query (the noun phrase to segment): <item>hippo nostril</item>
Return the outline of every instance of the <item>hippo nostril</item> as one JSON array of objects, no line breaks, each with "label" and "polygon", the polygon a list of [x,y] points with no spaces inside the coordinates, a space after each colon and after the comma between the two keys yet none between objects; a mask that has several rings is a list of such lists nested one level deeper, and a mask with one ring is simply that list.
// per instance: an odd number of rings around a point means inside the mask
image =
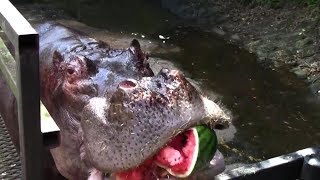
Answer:
[{"label": "hippo nostril", "polygon": [[162,86],[163,85],[159,82],[156,83],[157,87],[157,88],[161,88]]},{"label": "hippo nostril", "polygon": [[70,75],[74,73],[76,71],[72,68],[67,68],[68,75],[69,73]]},{"label": "hippo nostril", "polygon": [[132,89],[136,87],[137,85],[135,80],[131,80],[130,78],[130,80],[126,80],[119,83],[119,88],[124,89]]}]

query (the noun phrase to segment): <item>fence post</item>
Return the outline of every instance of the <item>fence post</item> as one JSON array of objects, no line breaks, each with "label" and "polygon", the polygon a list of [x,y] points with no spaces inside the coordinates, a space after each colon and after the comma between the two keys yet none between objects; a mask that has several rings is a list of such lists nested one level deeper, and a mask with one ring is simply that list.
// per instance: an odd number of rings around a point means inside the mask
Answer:
[{"label": "fence post", "polygon": [[39,74],[39,36],[27,21],[11,3],[7,0],[1,0],[0,11],[0,25],[3,30],[15,48],[15,54],[17,78],[17,87],[18,92],[17,95],[19,131],[20,145],[20,153],[22,168],[22,178],[26,180],[43,180],[42,151],[43,151],[42,136],[40,128],[40,97]]}]

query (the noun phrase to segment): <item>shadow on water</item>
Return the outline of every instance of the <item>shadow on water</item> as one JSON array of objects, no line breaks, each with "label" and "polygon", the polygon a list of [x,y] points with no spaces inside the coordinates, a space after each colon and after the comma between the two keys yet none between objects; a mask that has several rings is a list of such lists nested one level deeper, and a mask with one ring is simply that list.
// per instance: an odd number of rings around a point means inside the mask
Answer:
[{"label": "shadow on water", "polygon": [[221,148],[226,158],[228,163],[243,162],[251,162],[280,155],[315,145],[320,144],[320,107],[304,83],[284,68],[277,70],[266,68],[256,62],[255,56],[244,50],[229,44],[213,34],[204,32],[193,28],[179,26],[180,21],[160,7],[160,1],[137,0],[133,1],[113,0],[104,1],[100,0],[94,1],[82,0],[80,5],[75,5],[73,1],[55,1],[56,5],[65,9],[75,17],[80,16],[80,20],[90,26],[101,28],[116,32],[120,31],[130,33],[137,32],[156,39],[160,34],[170,38],[165,43],[178,45],[182,50],[178,53],[165,54],[157,55],[176,63],[195,80],[201,82],[204,88],[218,93],[222,97],[221,101],[229,108],[236,117],[234,123],[237,130],[233,141],[222,143]]}]

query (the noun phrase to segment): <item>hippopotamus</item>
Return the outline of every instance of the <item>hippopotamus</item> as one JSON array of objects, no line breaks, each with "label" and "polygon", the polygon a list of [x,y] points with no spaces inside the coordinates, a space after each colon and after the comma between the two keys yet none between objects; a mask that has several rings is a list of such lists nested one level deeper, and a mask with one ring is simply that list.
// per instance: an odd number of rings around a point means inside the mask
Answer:
[{"label": "hippopotamus", "polygon": [[[198,124],[207,124],[214,128],[227,128],[230,122],[230,116],[217,104],[207,98],[191,84],[181,72],[177,70],[163,69],[156,74],[152,71],[148,62],[148,55],[141,50],[139,41],[135,39],[125,49],[114,49],[104,42],[91,38],[77,30],[68,28],[58,23],[49,22],[34,26],[39,34],[40,84],[41,100],[60,129],[60,145],[50,150],[48,156],[52,156],[56,168],[66,179],[92,179],[101,180],[109,173],[121,171],[136,167],[150,157],[154,155],[174,137],[188,128]],[[16,122],[17,117],[16,102],[14,97],[8,89],[4,81],[0,77],[0,112],[4,118],[15,145],[19,148],[18,137],[16,133],[18,128]]]}]

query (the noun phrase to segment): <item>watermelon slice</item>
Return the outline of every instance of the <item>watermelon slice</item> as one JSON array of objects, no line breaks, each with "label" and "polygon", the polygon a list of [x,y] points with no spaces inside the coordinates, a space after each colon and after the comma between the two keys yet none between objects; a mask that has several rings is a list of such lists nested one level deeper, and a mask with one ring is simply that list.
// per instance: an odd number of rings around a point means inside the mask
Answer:
[{"label": "watermelon slice", "polygon": [[155,160],[157,165],[165,169],[172,175],[176,177],[184,178],[189,176],[193,172],[202,168],[206,166],[214,156],[217,148],[217,138],[215,132],[208,127],[201,125],[189,129],[183,133],[177,136],[165,147],[156,155]]},{"label": "watermelon slice", "polygon": [[207,166],[214,156],[217,149],[217,139],[216,135],[214,131],[208,127],[203,125],[199,125],[189,129],[182,133],[177,135],[176,137],[163,148],[152,158],[144,162],[144,163],[137,167],[127,171],[121,172],[115,174],[117,180],[147,180],[158,179],[158,177],[162,177],[168,173],[174,177],[183,178],[190,176],[194,172],[202,168]]},{"label": "watermelon slice", "polygon": [[153,165],[152,160],[148,160],[144,162],[144,163],[137,167],[133,169],[117,173],[116,174],[115,179],[118,180],[151,180],[156,179],[155,173],[154,175],[152,170],[151,172],[151,169],[154,169]]}]

